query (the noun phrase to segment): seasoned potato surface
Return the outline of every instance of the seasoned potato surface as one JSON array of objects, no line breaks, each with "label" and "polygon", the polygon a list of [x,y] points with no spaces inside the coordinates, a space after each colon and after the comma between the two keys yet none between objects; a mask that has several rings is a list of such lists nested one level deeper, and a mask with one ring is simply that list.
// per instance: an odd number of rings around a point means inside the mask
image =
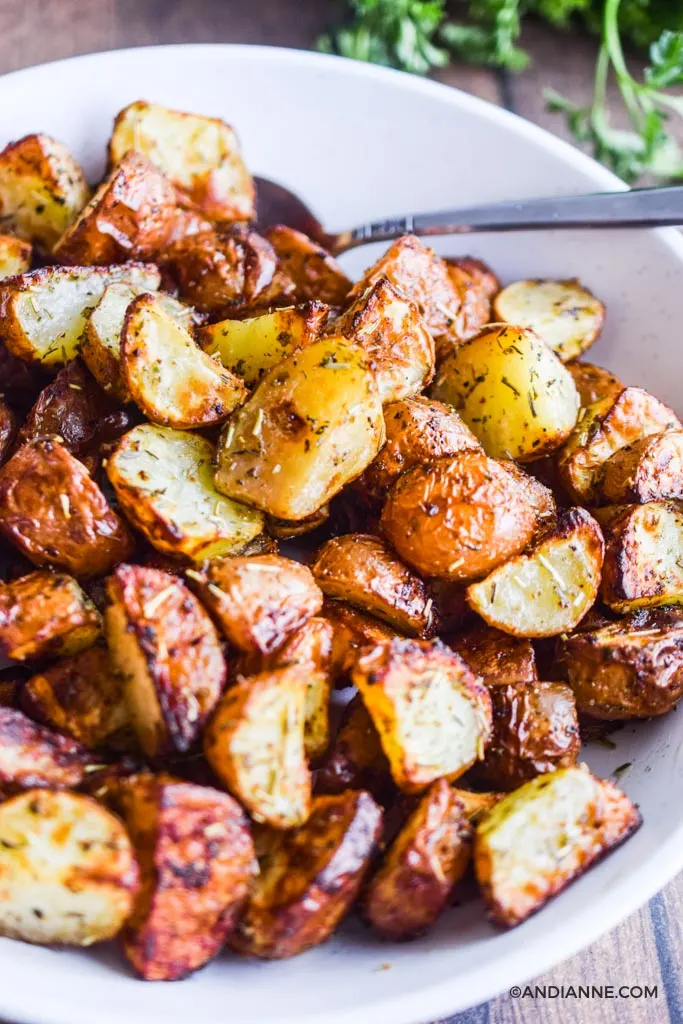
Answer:
[{"label": "seasoned potato surface", "polygon": [[493,304],[494,320],[530,328],[565,362],[575,359],[590,347],[600,334],[605,318],[605,306],[576,279],[566,280],[522,280],[507,286],[498,293]]},{"label": "seasoned potato surface", "polygon": [[683,603],[683,562],[681,558],[683,547],[683,506],[674,502],[654,502],[638,505],[625,506],[624,511],[617,514],[607,528],[607,541],[601,587],[601,596],[605,603],[616,612],[627,613],[643,608]]},{"label": "seasoned potato surface", "polygon": [[609,458],[605,464],[599,486],[600,500],[609,503],[644,503],[649,501],[670,499],[683,500],[683,430],[674,430],[650,435],[622,448]]},{"label": "seasoned potato surface", "polygon": [[65,574],[39,571],[0,585],[0,651],[4,657],[18,662],[34,658],[73,654],[95,642],[101,630],[101,619],[97,609],[73,578]]},{"label": "seasoned potato surface", "polygon": [[267,230],[266,236],[276,253],[282,273],[293,282],[294,290],[293,295],[296,302],[315,300],[334,306],[343,304],[351,287],[351,282],[335,259],[323,248],[303,233],[284,225],[278,225]]},{"label": "seasoned potato surface", "polygon": [[535,651],[530,641],[526,639],[512,636],[492,627],[480,624],[449,638],[449,644],[467,663],[474,672],[482,677],[487,685],[523,682],[533,683],[538,680]]}]

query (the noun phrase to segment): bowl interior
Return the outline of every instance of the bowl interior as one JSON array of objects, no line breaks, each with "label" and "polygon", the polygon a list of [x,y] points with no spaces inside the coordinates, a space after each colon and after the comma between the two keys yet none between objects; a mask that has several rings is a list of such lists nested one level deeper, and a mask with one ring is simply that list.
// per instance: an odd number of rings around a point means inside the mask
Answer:
[{"label": "bowl interior", "polygon": [[[139,97],[226,118],[238,129],[250,169],[300,191],[329,227],[343,227],[390,214],[442,208],[487,200],[621,187],[608,172],[559,141],[512,116],[449,89],[384,70],[315,55],[255,47],[191,46],[124,51],[76,59],[9,75],[0,81],[0,145],[31,131],[47,131],[71,146],[94,181],[103,169],[105,146],[116,111]],[[641,806],[645,824],[637,835],[542,912],[513,933],[498,934],[484,922],[479,903],[468,903],[448,913],[428,938],[405,945],[380,945],[352,921],[332,943],[288,963],[257,964],[224,957],[181,985],[146,985],[132,978],[114,951],[79,952],[48,950],[0,939],[0,962],[12,984],[1,987],[0,1015],[33,1024],[152,1024],[241,1022],[302,1024],[390,1020],[395,1024],[428,1020],[477,1003],[571,955],[640,904],[683,865],[682,817],[678,795],[683,781],[683,758],[678,713],[665,720],[624,727],[614,737],[616,749],[588,746],[584,757],[597,772],[608,777],[616,767],[631,762],[620,783]],[[673,232],[604,231],[482,235],[441,241],[441,253],[477,255],[489,261],[505,282],[528,276],[579,277],[608,304],[607,328],[589,358],[614,369],[626,382],[644,386],[682,411],[680,391],[681,349],[675,320],[683,249]],[[343,258],[354,275],[375,258],[376,249],[366,248]]]}]

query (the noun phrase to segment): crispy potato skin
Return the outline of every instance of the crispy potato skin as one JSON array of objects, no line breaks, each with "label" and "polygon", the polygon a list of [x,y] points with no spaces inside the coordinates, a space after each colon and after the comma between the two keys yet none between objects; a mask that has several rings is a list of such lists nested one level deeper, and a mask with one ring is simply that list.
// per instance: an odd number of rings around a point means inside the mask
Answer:
[{"label": "crispy potato skin", "polygon": [[76,576],[93,576],[105,573],[114,565],[130,555],[133,545],[131,534],[123,521],[109,506],[104,496],[81,462],[56,440],[39,438],[24,444],[0,470],[0,531],[37,566],[50,566],[66,570]]},{"label": "crispy potato skin", "polygon": [[457,318],[445,335],[440,336],[437,342],[437,363],[441,362],[456,348],[457,344],[474,336],[492,319],[491,310],[492,299],[500,288],[500,282],[489,266],[482,261],[469,257],[446,258],[447,272],[457,298]]},{"label": "crispy potato skin", "polygon": [[0,466],[4,462],[12,446],[16,430],[16,419],[12,410],[2,397],[0,399]]},{"label": "crispy potato skin", "polygon": [[94,643],[101,631],[101,619],[96,607],[85,595],[75,580],[68,575],[39,571],[0,585],[0,653],[13,661],[24,661],[39,657],[72,654]]},{"label": "crispy potato skin", "polygon": [[389,640],[398,635],[396,631],[372,616],[359,611],[344,602],[325,599],[322,614],[332,625],[334,630],[331,660],[331,670],[336,678],[344,678],[351,669],[360,650],[366,646],[372,646],[384,640]]},{"label": "crispy potato skin", "polygon": [[484,624],[473,627],[465,632],[450,638],[449,644],[467,663],[476,674],[482,677],[488,686],[518,682],[534,684],[538,679],[535,651],[530,641],[524,638],[513,637],[497,629]]},{"label": "crispy potato skin", "polygon": [[34,788],[48,788],[52,789],[75,788],[83,781],[86,767],[93,763],[93,758],[83,746],[69,738],[37,724],[20,711],[7,707],[0,707],[0,785],[6,794]]},{"label": "crispy potato skin", "polygon": [[627,613],[643,608],[683,603],[683,567],[679,556],[683,542],[683,509],[676,502],[650,502],[645,504],[627,506],[607,525],[607,539],[601,586],[601,598],[614,612]]},{"label": "crispy potato skin", "polygon": [[31,364],[26,362],[10,352],[2,338],[0,338],[0,380],[2,380],[3,400],[14,413],[25,414],[34,402],[42,387],[48,382],[48,378],[43,374],[37,364]]},{"label": "crispy potato skin", "polygon": [[149,756],[188,750],[197,738],[219,698],[226,680],[226,668],[217,633],[207,613],[181,580],[160,570],[140,566],[120,565],[106,583],[109,603],[105,613],[105,627],[108,646],[115,668],[123,674],[125,697],[142,750]]},{"label": "crispy potato skin", "polygon": [[365,888],[362,898],[361,911],[368,924],[385,940],[402,941],[417,937],[428,931],[446,906],[453,887],[462,877],[470,861],[473,832],[457,794],[443,778],[429,788],[392,843]]},{"label": "crispy potato skin", "polygon": [[315,774],[315,794],[341,794],[348,790],[367,790],[381,806],[388,807],[396,800],[397,791],[391,775],[390,765],[383,750],[379,736],[371,718],[360,696],[356,695],[345,708],[340,727]]},{"label": "crispy potato skin", "polygon": [[526,497],[535,514],[535,523],[536,533],[539,534],[548,528],[556,525],[558,516],[557,504],[553,490],[542,481],[510,460],[501,460],[501,463],[520,485],[523,489]]},{"label": "crispy potato skin", "polygon": [[168,777],[140,774],[121,781],[113,798],[130,834],[141,867],[142,886],[122,935],[123,951],[138,974],[147,981],[169,981],[185,977],[217,955],[231,931],[244,900],[255,865],[254,850],[247,820],[238,803],[228,794]]},{"label": "crispy potato skin", "polygon": [[205,583],[197,583],[201,598],[210,610],[224,635],[242,651],[267,655],[281,647],[286,639],[322,608],[323,595],[310,570],[302,564],[278,555],[265,554],[260,556],[217,559],[210,563],[205,574]]},{"label": "crispy potato skin", "polygon": [[558,657],[566,668],[568,679],[574,693],[578,710],[595,718],[610,720],[645,718],[665,714],[672,710],[683,695],[683,614],[677,609],[654,609],[635,613],[618,621],[579,631],[561,640],[558,646]]},{"label": "crispy potato skin", "polygon": [[274,541],[295,538],[317,530],[329,520],[331,514],[330,505],[326,503],[310,516],[300,520],[283,519],[271,516],[266,516],[265,523],[265,529]]},{"label": "crispy potato skin", "polygon": [[618,504],[631,503],[644,503],[649,501],[670,499],[683,500],[683,430],[650,435],[622,448],[609,458],[605,464],[598,490],[601,502]]},{"label": "crispy potato skin", "polygon": [[417,466],[400,477],[390,493],[382,511],[381,526],[389,541],[404,561],[423,575],[442,577],[458,582],[467,582],[484,576],[499,564],[522,552],[531,539],[534,528],[534,512],[520,486],[500,464],[475,451],[466,451],[449,458],[438,459],[426,466]]},{"label": "crispy potato skin", "polygon": [[365,534],[348,534],[328,540],[316,553],[311,564],[311,571],[326,597],[343,600],[387,622],[398,631],[408,635],[428,636],[433,634],[436,624],[432,598],[424,581],[401,562],[381,539]]},{"label": "crispy potato skin", "polygon": [[475,872],[491,919],[501,927],[513,927],[541,908],[546,902],[636,830],[642,822],[637,808],[610,782],[593,777],[585,765],[578,765],[538,777],[502,799],[480,822],[475,832],[474,859]]},{"label": "crispy potato skin", "polygon": [[265,859],[265,865],[255,883],[245,911],[230,941],[231,947],[242,955],[271,959],[290,957],[325,942],[349,909],[357,894],[380,836],[382,812],[368,792],[348,791],[335,796],[319,796],[314,799],[309,820],[302,827],[286,833]]},{"label": "crispy potato skin", "polygon": [[304,234],[284,225],[278,225],[268,229],[264,234],[276,252],[281,272],[293,282],[294,288],[293,299],[297,302],[317,300],[333,306],[343,304],[351,288],[352,283],[334,258],[324,249]]},{"label": "crispy potato skin", "polygon": [[578,360],[572,360],[567,364],[567,368],[574,380],[580,399],[581,407],[585,408],[605,398],[616,398],[624,389],[624,384],[610,371],[596,365]]}]

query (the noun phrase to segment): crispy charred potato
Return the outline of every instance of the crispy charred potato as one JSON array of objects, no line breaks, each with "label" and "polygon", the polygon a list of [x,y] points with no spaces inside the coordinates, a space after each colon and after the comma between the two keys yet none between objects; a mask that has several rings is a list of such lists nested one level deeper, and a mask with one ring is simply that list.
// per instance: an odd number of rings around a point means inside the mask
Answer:
[{"label": "crispy charred potato", "polygon": [[122,735],[130,721],[124,699],[122,678],[114,666],[106,647],[98,645],[58,662],[31,677],[24,685],[21,692],[21,706],[30,717],[68,736],[89,748],[116,745],[117,737]]},{"label": "crispy charred potato", "polygon": [[192,784],[165,775],[157,776],[144,773],[124,779],[114,788],[113,801],[129,832],[140,867],[142,885],[122,935],[123,950],[137,973],[147,981],[175,981],[204,965],[220,951],[243,904],[255,866],[254,849],[246,817],[234,798],[213,788]]},{"label": "crispy charred potato", "polygon": [[247,397],[247,389],[239,379],[198,347],[189,333],[171,316],[167,313],[151,294],[143,294],[134,299],[127,308],[121,338],[121,369],[124,382],[130,395],[141,410],[152,422],[180,429],[204,427],[224,421]]},{"label": "crispy charred potato", "polygon": [[0,804],[0,870],[3,880],[3,898],[0,910],[0,933],[8,937],[45,945],[62,944],[85,946],[109,939],[116,935],[130,914],[139,881],[139,872],[130,841],[120,820],[89,797],[65,792],[31,790]]},{"label": "crispy charred potato", "polygon": [[59,368],[77,355],[87,313],[97,303],[106,287],[113,282],[124,282],[154,290],[159,287],[160,277],[157,267],[141,264],[130,264],[122,266],[100,267],[44,267],[0,282],[0,332],[10,352],[25,361],[39,364],[46,369]]},{"label": "crispy charred potato", "polygon": [[374,372],[383,403],[392,403],[409,397],[421,391],[433,378],[435,357],[433,340],[415,304],[406,299],[386,278],[380,278],[368,291],[359,296],[344,314],[333,323],[331,331],[357,344],[366,352],[369,366]]},{"label": "crispy charred potato", "polygon": [[255,882],[245,911],[230,941],[231,948],[242,954],[267,959],[283,958],[295,955],[326,941],[354,902],[380,835],[382,812],[368,792],[349,791],[335,796],[317,796],[312,803],[311,814],[305,825],[285,834],[273,845]]},{"label": "crispy charred potato", "polygon": [[395,800],[397,791],[392,778],[390,766],[382,747],[378,733],[368,712],[360,697],[356,696],[347,706],[338,732],[315,774],[315,792],[325,794],[340,794],[348,790],[367,790],[380,805],[387,807]]},{"label": "crispy charred potato", "polygon": [[172,185],[146,157],[130,150],[114,168],[76,219],[67,229],[54,247],[54,256],[61,264],[106,266],[128,260],[149,259],[158,254],[165,246],[176,203],[176,194]]},{"label": "crispy charred potato", "polygon": [[136,101],[120,111],[115,120],[113,132],[109,142],[109,160],[112,165],[118,164],[130,149],[142,154],[163,172],[173,185],[209,218],[217,222],[251,220],[255,214],[255,194],[253,181],[243,161],[237,136],[231,126],[222,120],[178,111],[143,101]]},{"label": "crispy charred potato", "polygon": [[132,552],[132,538],[123,521],[113,512],[99,488],[80,461],[71,454],[64,445],[53,439],[37,439],[24,444],[0,470],[0,531],[37,566],[51,566],[71,572],[76,576],[94,576],[103,574]]},{"label": "crispy charred potato", "polygon": [[311,564],[311,571],[326,597],[343,600],[387,622],[400,632],[410,635],[427,636],[432,634],[436,625],[432,599],[424,581],[401,562],[381,539],[367,534],[349,534],[326,541],[316,553]]},{"label": "crispy charred potato", "polygon": [[326,337],[290,355],[266,374],[248,402],[233,416],[219,443],[216,488],[227,496],[259,508],[278,518],[300,520],[313,514],[368,466],[385,440],[381,403],[374,377],[366,365],[362,350],[343,339]]},{"label": "crispy charred potato", "polygon": [[579,410],[579,398],[572,377],[552,350],[528,328],[492,324],[474,338],[459,346],[440,367],[430,393],[456,410],[480,441],[489,456],[528,462],[556,449],[565,441],[575,426]]},{"label": "crispy charred potato", "polygon": [[605,320],[605,306],[576,279],[565,280],[522,280],[507,286],[498,293],[493,304],[493,320],[530,328],[565,362],[575,359],[590,347],[599,336]]},{"label": "crispy charred potato", "polygon": [[12,410],[0,396],[0,465],[3,463],[12,446],[14,440],[16,429],[16,419]]},{"label": "crispy charred potato", "polygon": [[584,408],[608,397],[616,398],[624,389],[624,384],[614,375],[609,371],[593,364],[576,360],[571,362],[566,366],[574,380],[579,395],[581,406]]},{"label": "crispy charred potato", "polygon": [[[331,661],[331,669],[335,677],[345,677],[352,667],[359,651],[366,646],[373,646],[385,640],[389,640],[398,635],[396,631],[372,616],[363,613],[343,602],[329,600],[325,601],[322,614],[332,624],[334,632],[333,637]],[[360,788],[370,788],[368,785]]]},{"label": "crispy charred potato", "polygon": [[683,617],[680,610],[667,609],[639,612],[619,621],[580,631],[561,639],[558,654],[566,669],[579,711],[598,719],[613,720],[650,717],[665,714],[674,708],[683,694]]},{"label": "crispy charred potato", "polygon": [[263,531],[262,513],[232,501],[216,491],[213,481],[214,448],[209,441],[200,436],[150,424],[142,424],[125,435],[107,461],[107,473],[124,513],[158,551],[187,560],[201,562],[207,559],[239,552]]},{"label": "crispy charred potato", "polygon": [[457,794],[443,778],[429,788],[384,855],[377,870],[370,879],[362,897],[362,914],[373,930],[386,939],[398,941],[414,938],[426,932],[434,923],[446,906],[453,887],[463,876],[471,858],[473,832]]},{"label": "crispy charred potato", "polygon": [[351,288],[351,282],[337,262],[328,252],[303,233],[284,225],[278,225],[267,230],[265,234],[276,253],[282,272],[293,282],[295,301],[300,302],[315,300],[334,306],[343,304]]},{"label": "crispy charred potato", "polygon": [[577,765],[538,777],[502,799],[480,822],[475,833],[474,858],[475,872],[492,920],[503,927],[513,927],[541,908],[545,903],[636,830],[641,822],[640,813],[628,798],[608,781],[595,778],[585,765]]},{"label": "crispy charred potato", "polygon": [[289,666],[265,672],[237,683],[226,692],[204,733],[204,751],[210,765],[223,783],[247,809],[253,819],[279,829],[291,829],[307,821],[311,807],[311,777],[306,761],[304,739],[307,672],[305,666]]},{"label": "crispy charred potato", "polygon": [[229,319],[201,328],[197,333],[197,339],[203,350],[213,357],[250,387],[256,386],[265,373],[294,351],[308,344],[320,335],[329,314],[329,307],[318,301],[280,309],[242,320]]},{"label": "crispy charred potato", "polygon": [[70,738],[37,724],[20,711],[9,707],[0,707],[0,785],[5,793],[37,788],[61,789],[78,787],[82,782],[89,767],[93,766],[93,757],[83,746]]},{"label": "crispy charred potato", "polygon": [[485,579],[468,587],[468,600],[471,606],[488,624],[514,636],[529,637],[553,636],[573,630],[597,598],[604,553],[604,541],[598,524],[586,510],[574,507],[561,513],[556,527],[549,530],[526,552],[498,567]]},{"label": "crispy charred potato", "polygon": [[471,824],[475,825],[502,799],[505,794],[496,792],[477,792],[451,787],[452,791],[462,805],[466,818]]},{"label": "crispy charred potato", "polygon": [[210,562],[202,581],[197,581],[200,596],[213,615],[226,637],[240,650],[268,654],[279,648],[290,635],[322,608],[323,596],[309,569],[296,561],[276,555],[266,555],[251,557],[232,557]]},{"label": "crispy charred potato", "polygon": [[396,784],[405,792],[421,792],[440,776],[454,781],[482,756],[491,728],[491,703],[488,691],[460,657],[439,641],[421,641],[394,639],[369,649],[358,658],[352,671],[352,680],[358,688],[379,735]]},{"label": "crispy charred potato", "polygon": [[105,611],[105,626],[107,642],[114,667],[123,675],[125,700],[142,750],[150,757],[188,750],[197,738],[219,698],[226,679],[226,668],[216,630],[207,613],[181,580],[160,570],[139,566],[121,565],[106,583],[110,603]]},{"label": "crispy charred potato", "polygon": [[629,506],[613,520],[608,529],[601,589],[602,600],[614,611],[626,614],[641,608],[683,603],[683,561],[680,554],[683,549],[683,507],[673,502],[650,502],[645,504]]},{"label": "crispy charred potato", "polygon": [[527,501],[535,513],[535,533],[540,533],[548,527],[556,525],[558,512],[556,499],[552,489],[535,476],[523,469],[514,462],[509,460],[501,460],[502,464],[524,490]]},{"label": "crispy charred potato", "polygon": [[37,363],[28,363],[12,354],[7,347],[4,340],[0,337],[0,379],[2,383],[2,392],[3,400],[15,413],[22,415],[26,413],[49,378]]},{"label": "crispy charred potato", "polygon": [[101,632],[101,618],[95,606],[71,576],[39,571],[0,585],[0,651],[4,657],[16,661],[23,661],[51,655],[69,655],[91,646]]},{"label": "crispy charred potato", "polygon": [[0,280],[26,272],[30,269],[32,258],[32,248],[30,244],[12,235],[0,235]]},{"label": "crispy charred potato", "polygon": [[457,296],[457,319],[450,327],[449,331],[437,340],[437,363],[442,361],[463,341],[475,336],[483,326],[491,321],[491,301],[500,289],[500,282],[489,266],[482,261],[469,257],[446,258],[448,276]]},{"label": "crispy charred potato", "polygon": [[612,395],[589,406],[557,456],[558,469],[562,483],[575,500],[585,503],[596,503],[600,479],[608,459],[621,449],[645,437],[671,430],[682,430],[683,426],[670,408],[641,388],[626,387],[616,397]]},{"label": "crispy charred potato", "polygon": [[437,634],[442,637],[450,635],[463,627],[467,620],[473,618],[473,616],[466,599],[466,585],[451,581],[447,579],[432,578],[428,582],[434,601],[434,607],[436,612]]},{"label": "crispy charred potato", "polygon": [[438,459],[426,466],[417,466],[403,475],[392,488],[382,511],[381,526],[389,541],[404,561],[423,575],[446,578],[459,583],[479,578],[501,563],[523,551],[533,535],[535,524],[534,511],[524,490],[502,465],[476,451],[466,451],[449,458]]},{"label": "crispy charred potato", "polygon": [[610,503],[643,503],[655,500],[675,499],[683,501],[683,430],[671,431],[650,435],[622,448],[609,458],[605,464],[598,488],[600,500]]},{"label": "crispy charred potato", "polygon": [[4,229],[26,241],[38,243],[48,252],[88,202],[89,190],[81,168],[64,145],[45,134],[32,134],[8,145],[0,154],[0,216]]},{"label": "crispy charred potato", "polygon": [[482,677],[488,686],[517,682],[533,683],[538,680],[535,651],[530,641],[524,638],[514,637],[486,625],[479,625],[449,639],[449,644],[467,663],[476,674]]}]

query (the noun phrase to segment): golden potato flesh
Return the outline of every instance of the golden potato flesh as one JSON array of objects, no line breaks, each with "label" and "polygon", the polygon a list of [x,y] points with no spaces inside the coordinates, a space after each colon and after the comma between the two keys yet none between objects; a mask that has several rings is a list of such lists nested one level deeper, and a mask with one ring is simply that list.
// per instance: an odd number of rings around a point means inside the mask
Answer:
[{"label": "golden potato flesh", "polygon": [[232,416],[219,442],[216,488],[227,496],[253,506],[279,518],[299,520],[312,515],[369,465],[384,441],[384,424],[378,388],[361,349],[340,338],[327,338],[315,342],[288,357],[266,374],[248,402]]},{"label": "golden potato flesh", "polygon": [[323,248],[303,233],[285,225],[278,225],[267,230],[264,234],[276,252],[280,270],[292,282],[294,302],[302,302],[315,300],[334,306],[344,303],[351,287],[351,281],[334,258]]},{"label": "golden potato flesh", "polygon": [[12,235],[0,235],[0,279],[2,279],[24,273],[29,271],[32,259],[32,248],[30,244]]},{"label": "golden potato flesh", "polygon": [[566,366],[574,380],[579,396],[582,409],[608,397],[616,398],[624,388],[624,384],[610,371],[596,365],[578,360],[573,360]]},{"label": "golden potato flesh", "polygon": [[425,466],[418,466],[403,475],[390,492],[382,512],[381,523],[384,534],[402,559],[424,576],[434,576],[458,582],[467,582],[485,575],[496,566],[524,550],[533,535],[535,524],[534,511],[523,489],[503,466],[479,452],[465,451],[451,458],[438,459]]},{"label": "golden potato flesh", "polygon": [[641,822],[640,813],[628,798],[608,781],[595,778],[584,764],[537,777],[498,802],[480,822],[475,833],[474,858],[475,873],[492,921],[504,927],[513,927],[523,921],[637,829]]},{"label": "golden potato flesh", "polygon": [[600,527],[586,509],[572,508],[561,513],[556,527],[543,534],[529,551],[501,565],[486,578],[468,587],[468,600],[471,606],[488,624],[514,636],[525,637],[539,637],[554,636],[573,629],[593,604],[597,596],[603,562],[604,543]]},{"label": "golden potato flesh", "polygon": [[491,703],[488,691],[460,657],[439,641],[419,641],[396,639],[379,645],[361,654],[352,671],[352,680],[358,688],[379,735],[396,784],[405,792],[421,792],[440,776],[454,781],[482,756],[491,728]]},{"label": "golden potato flesh", "polygon": [[516,681],[533,683],[539,679],[534,648],[528,639],[511,636],[499,630],[486,625],[478,625],[450,638],[449,644],[467,663],[476,674],[482,677],[487,685],[512,683]]},{"label": "golden potato flesh", "polygon": [[493,319],[518,326],[531,328],[557,355],[564,362],[577,358],[599,337],[605,318],[605,306],[576,279],[564,280],[522,280],[507,286],[498,293],[493,304]]},{"label": "golden potato flesh", "polygon": [[670,499],[683,500],[683,430],[673,430],[643,438],[619,450],[606,461],[598,489],[600,500],[610,503],[644,503],[649,501]]},{"label": "golden potato flesh", "polygon": [[16,662],[35,658],[73,654],[92,645],[101,633],[101,618],[97,609],[73,578],[65,574],[39,571],[0,585],[0,654]]},{"label": "golden potato flesh", "polygon": [[0,804],[0,869],[3,898],[0,904],[0,935],[44,945],[61,944],[85,946],[112,938],[118,933],[131,911],[139,882],[139,872],[130,841],[120,820],[89,797],[61,791],[31,790]]},{"label": "golden potato flesh", "polygon": [[617,613],[628,613],[636,610],[670,604],[683,604],[683,508],[679,503],[662,501],[629,506],[611,522],[608,528],[601,591],[602,600]]},{"label": "golden potato flesh", "polygon": [[493,325],[483,329],[479,335],[458,347],[440,367],[430,392],[432,397],[452,406],[481,442],[488,455],[525,462],[534,460],[560,447],[575,426],[579,410],[579,399],[572,377],[552,350],[529,329],[503,325]]}]

